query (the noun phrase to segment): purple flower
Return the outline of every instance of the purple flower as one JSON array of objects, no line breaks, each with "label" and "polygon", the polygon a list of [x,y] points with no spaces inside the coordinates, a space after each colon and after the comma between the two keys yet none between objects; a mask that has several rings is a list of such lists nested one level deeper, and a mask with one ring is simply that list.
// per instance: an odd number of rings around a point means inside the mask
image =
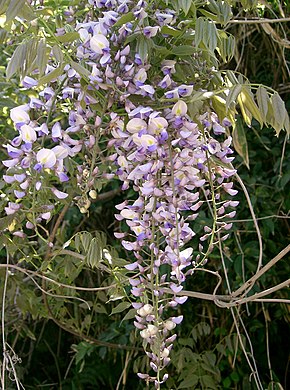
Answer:
[{"label": "purple flower", "polygon": [[21,204],[18,203],[18,204],[12,202],[8,202],[8,207],[6,207],[4,208],[7,215],[11,215],[15,213],[21,208]]},{"label": "purple flower", "polygon": [[64,199],[68,197],[68,194],[64,192],[57,190],[59,189],[53,188],[51,190],[54,195],[59,199]]}]

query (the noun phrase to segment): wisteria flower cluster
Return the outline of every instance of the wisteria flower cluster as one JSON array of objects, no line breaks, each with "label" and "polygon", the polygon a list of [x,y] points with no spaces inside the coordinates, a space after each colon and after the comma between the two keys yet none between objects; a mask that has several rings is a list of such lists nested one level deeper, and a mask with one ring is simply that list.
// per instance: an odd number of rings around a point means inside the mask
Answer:
[{"label": "wisteria flower cluster", "polygon": [[[176,335],[173,330],[183,319],[182,315],[176,315],[176,307],[186,301],[188,297],[177,295],[183,288],[183,284],[196,268],[205,264],[217,240],[225,240],[231,227],[228,220],[234,217],[237,203],[229,197],[236,195],[231,178],[236,172],[231,166],[232,158],[231,139],[228,130],[232,123],[226,118],[219,118],[210,105],[203,107],[203,111],[193,115],[190,111],[191,97],[196,87],[194,80],[181,84],[175,78],[177,59],[173,56],[162,59],[153,70],[148,51],[143,50],[160,38],[163,42],[169,36],[161,31],[164,26],[179,29],[176,12],[169,7],[164,9],[153,6],[144,1],[133,2],[129,0],[88,0],[95,19],[84,22],[76,21],[72,9],[66,16],[79,34],[74,62],[65,64],[62,75],[43,88],[38,88],[35,78],[27,77],[22,81],[24,86],[40,91],[39,98],[32,98],[29,104],[12,109],[10,115],[18,134],[6,147],[10,158],[2,163],[8,168],[3,180],[13,185],[5,211],[8,216],[21,210],[24,199],[43,189],[44,183],[59,201],[69,196],[79,202],[81,212],[87,212],[90,206],[89,197],[95,197],[96,179],[117,177],[121,181],[123,190],[134,188],[136,199],[118,204],[116,218],[125,229],[114,234],[120,239],[125,250],[132,254],[133,262],[126,266],[136,311],[135,326],[140,332],[145,351],[150,361],[151,373],[138,373],[140,378],[153,383],[157,389],[169,377],[163,369],[170,363],[170,354]],[[213,220],[212,226],[205,226],[197,248],[192,247],[191,242],[195,234],[191,223],[198,217],[198,210],[206,205]],[[27,222],[26,227],[31,229],[39,222],[50,219],[54,211],[53,204],[41,205],[35,220]],[[55,106],[66,103],[67,123],[58,121]],[[102,171],[97,165],[97,154],[105,158],[107,169]],[[69,184],[74,175],[77,179],[78,190],[70,193]],[[105,137],[107,154],[98,147],[98,137]],[[92,157],[83,161],[76,160],[81,152]],[[69,171],[69,160],[75,161],[76,173]],[[132,13],[132,20],[121,23],[123,15]],[[56,69],[55,64],[48,64],[47,75]],[[57,30],[57,36],[65,34],[65,30]]]}]

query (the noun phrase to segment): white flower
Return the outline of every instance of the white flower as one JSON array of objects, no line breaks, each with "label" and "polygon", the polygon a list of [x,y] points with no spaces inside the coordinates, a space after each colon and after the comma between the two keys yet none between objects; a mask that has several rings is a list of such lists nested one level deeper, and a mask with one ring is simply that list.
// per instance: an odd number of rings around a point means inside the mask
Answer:
[{"label": "white flower", "polygon": [[36,158],[39,163],[43,165],[44,168],[52,168],[55,164],[57,159],[55,154],[52,150],[44,148],[37,153]]},{"label": "white flower", "polygon": [[109,42],[107,38],[104,35],[100,34],[95,34],[90,40],[90,46],[93,51],[98,54],[103,54],[103,50],[109,48]]},{"label": "white flower", "polygon": [[173,330],[176,326],[176,325],[173,321],[169,320],[168,320],[164,322],[164,326],[167,330],[171,331],[169,330]]},{"label": "white flower", "polygon": [[150,118],[149,123],[148,130],[155,133],[160,132],[168,127],[168,123],[166,119],[162,117],[161,117]]},{"label": "white flower", "polygon": [[22,105],[11,109],[10,114],[10,118],[16,123],[25,123],[30,121],[30,118],[27,112],[29,110],[29,106],[27,105]]},{"label": "white flower", "polygon": [[147,129],[147,123],[143,120],[138,118],[134,118],[130,120],[129,120],[128,124],[127,122],[126,130],[131,133],[137,133],[142,130]]},{"label": "white flower", "polygon": [[185,102],[181,100],[180,100],[173,106],[172,111],[172,113],[177,116],[185,116],[187,112],[187,106]]},{"label": "white flower", "polygon": [[36,141],[37,137],[36,131],[30,126],[26,124],[22,126],[21,125],[20,132],[21,136],[23,140],[23,141],[31,143]]}]

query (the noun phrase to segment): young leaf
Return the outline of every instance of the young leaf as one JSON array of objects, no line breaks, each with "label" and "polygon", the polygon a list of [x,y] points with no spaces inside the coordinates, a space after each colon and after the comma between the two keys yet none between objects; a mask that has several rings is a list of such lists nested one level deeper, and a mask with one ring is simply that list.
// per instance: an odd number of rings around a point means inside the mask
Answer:
[{"label": "young leaf", "polygon": [[226,110],[228,110],[228,109],[232,103],[236,103],[236,100],[240,93],[242,89],[242,86],[239,84],[235,84],[237,85],[233,85],[230,89],[230,91],[226,99]]},{"label": "young leaf", "polygon": [[218,116],[221,121],[227,116],[226,103],[226,101],[221,97],[217,95],[214,95],[212,98],[212,104],[214,109]]},{"label": "young leaf", "polygon": [[33,11],[32,7],[26,2],[25,3],[22,7],[18,12],[17,16],[19,16],[19,18],[24,19],[28,21],[31,21],[37,18],[36,14]]},{"label": "young leaf", "polygon": [[234,127],[232,135],[233,139],[233,145],[238,154],[241,156],[244,162],[248,169],[250,169],[249,164],[248,148],[246,136],[244,129],[243,123],[240,118],[241,117],[238,117],[236,122],[236,126]]},{"label": "young leaf", "polygon": [[4,14],[7,8],[8,8],[9,0],[0,0],[0,15]]},{"label": "young leaf", "polygon": [[245,105],[240,93],[240,95],[237,98],[239,106],[240,107],[243,118],[248,127],[251,127],[252,119],[252,115],[248,110]]},{"label": "young leaf", "polygon": [[235,45],[235,37],[230,34],[225,34],[224,31],[218,31],[219,34],[217,44],[218,45],[217,50],[219,53],[224,62],[229,62],[234,55]]},{"label": "young leaf", "polygon": [[8,8],[6,12],[6,23],[13,20],[18,14],[20,11],[25,5],[25,0],[10,0],[10,2]]},{"label": "young leaf", "polygon": [[254,100],[254,97],[249,88],[243,86],[242,90],[240,94],[240,97],[243,102],[245,106],[252,115],[260,124],[260,125],[262,129],[263,123],[263,119],[260,111],[257,105]]}]

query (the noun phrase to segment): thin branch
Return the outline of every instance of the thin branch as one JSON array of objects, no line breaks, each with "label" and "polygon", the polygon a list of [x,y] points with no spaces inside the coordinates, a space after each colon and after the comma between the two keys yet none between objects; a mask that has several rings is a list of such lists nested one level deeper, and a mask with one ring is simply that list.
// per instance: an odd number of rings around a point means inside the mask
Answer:
[{"label": "thin branch", "polygon": [[122,192],[121,188],[116,189],[112,190],[102,193],[98,194],[96,199],[93,200],[94,203],[98,201],[101,201],[109,199],[121,193]]},{"label": "thin branch", "polygon": [[134,350],[135,351],[143,351],[143,349],[138,347],[124,345],[122,344],[117,344],[104,341],[96,339],[88,335],[86,335],[71,328],[67,326],[66,325],[55,318],[47,301],[46,302],[46,307],[48,310],[51,317],[51,320],[58,326],[67,332],[72,334],[86,341],[86,342],[100,346],[117,349],[130,351]]},{"label": "thin branch", "polygon": [[[230,308],[231,312],[233,318],[237,333],[239,341],[241,347],[248,364],[251,371],[254,377],[254,379],[256,383],[257,389],[262,390],[263,390],[263,388],[260,384],[260,381],[258,373],[256,370],[254,370],[244,344],[241,336],[241,332],[240,331],[238,322],[236,317],[234,313],[234,309],[232,307],[231,310]],[[255,364],[254,358],[253,360],[254,364]]]},{"label": "thin branch", "polygon": [[48,238],[48,245],[46,253],[44,259],[46,261],[48,260],[51,254],[52,246],[54,240],[57,233],[57,231],[70,205],[68,204],[64,206],[55,223],[53,229]]},{"label": "thin branch", "polygon": [[280,260],[290,251],[290,243],[288,246],[284,248],[281,252],[271,260],[253,276],[238,289],[234,292],[232,294],[233,298],[239,295],[250,287],[252,287],[256,280],[257,280]]},{"label": "thin branch", "polygon": [[242,180],[238,174],[235,175],[238,181],[241,186],[245,196],[251,213],[257,233],[259,245],[259,259],[258,261],[257,272],[262,266],[263,246],[262,237],[257,221],[253,207],[251,201],[248,191]]},{"label": "thin branch", "polygon": [[[270,216],[258,217],[256,219],[257,221],[261,220],[272,219],[270,218],[285,219],[290,219],[290,216],[288,215],[283,216],[279,215],[268,215]],[[239,223],[250,222],[254,222],[254,220],[252,219],[240,219],[238,220],[233,220],[225,221],[225,223]]]},{"label": "thin branch", "polygon": [[268,298],[270,299],[265,298],[267,299],[255,299],[251,302],[257,302],[274,303],[279,303],[290,304],[290,300],[286,299],[278,299],[280,298],[275,299],[274,297],[274,299]]},{"label": "thin branch", "polygon": [[[254,355],[254,351],[252,343],[250,336],[248,332],[241,316],[238,308],[236,308],[236,313],[239,320],[240,325],[241,324],[244,331],[245,336],[248,342],[250,350],[250,353],[247,353],[252,359],[254,370],[252,370],[252,375],[253,375],[258,389],[260,385],[260,390],[264,390],[264,389],[260,380],[260,378]],[[235,319],[234,310],[235,309],[231,309],[231,313]],[[239,332],[239,329],[236,330]]]},{"label": "thin branch", "polygon": [[[2,309],[1,316],[2,316],[1,320],[2,340],[2,349],[3,359],[2,366],[1,383],[2,389],[5,389],[5,374],[7,362],[6,337],[5,339],[5,304],[7,288],[8,278],[8,268],[6,267],[5,277],[4,282],[2,297]],[[6,266],[10,265],[9,264],[9,254],[7,249],[7,261],[5,265]]]},{"label": "thin branch", "polygon": [[261,18],[253,19],[255,18],[249,19],[234,19],[229,21],[228,23],[233,24],[252,24],[271,23],[279,23],[288,22],[290,21],[290,17],[286,17],[288,18],[279,18],[275,19]]},{"label": "thin branch", "polygon": [[33,275],[47,281],[57,285],[59,287],[67,288],[69,289],[81,291],[92,291],[90,292],[108,290],[112,288],[117,286],[117,284],[113,284],[108,286],[101,287],[89,288],[73,286],[62,283],[50,278],[43,275],[37,272],[29,270],[24,269],[16,265],[10,264],[0,264],[0,269],[3,268],[11,268],[21,272],[30,277]]},{"label": "thin branch", "polygon": [[[262,302],[262,310],[264,315],[265,323],[265,327],[266,343],[266,347],[267,359],[269,371],[271,382],[273,383],[274,381],[272,369],[271,360],[270,348],[269,341],[269,330],[268,321],[268,317],[266,314],[266,312],[264,304]],[[272,385],[272,390],[273,390],[273,386]]]},{"label": "thin branch", "polygon": [[252,296],[236,300],[235,303],[236,304],[240,304],[251,301],[254,299],[256,299],[270,294],[285,287],[289,287],[290,283],[290,277],[289,279],[277,285],[263,291],[259,293],[253,294]]},{"label": "thin branch", "polygon": [[[165,293],[174,294],[181,296],[187,296],[191,298],[196,298],[205,300],[214,301],[218,306],[227,307],[239,305],[248,302],[274,302],[289,303],[290,301],[281,299],[273,299],[261,300],[259,298],[285,287],[290,283],[290,279],[278,285],[246,298],[240,298],[236,297],[237,291],[229,295],[216,295],[215,293],[220,285],[221,283],[221,276],[216,272],[208,270],[202,270],[211,273],[218,277],[219,281],[212,294],[198,292],[185,290],[175,293],[169,288],[161,288]],[[117,284],[115,284],[103,287],[97,287],[93,288],[72,286],[59,282],[33,271],[27,270],[12,264],[0,264],[0,268],[12,268],[24,273],[31,278],[35,284],[39,287],[38,283],[33,279],[31,274],[44,280],[55,284],[59,287],[61,287],[79,291],[88,291],[92,292],[106,290],[110,289],[117,286]],[[40,290],[45,293],[54,297],[81,299],[76,297],[54,295],[42,289]],[[269,269],[268,264],[260,270],[260,276],[266,271],[265,268]],[[271,261],[275,260],[274,264],[278,261],[277,259],[282,252]],[[289,249],[290,251],[290,244]]]}]

